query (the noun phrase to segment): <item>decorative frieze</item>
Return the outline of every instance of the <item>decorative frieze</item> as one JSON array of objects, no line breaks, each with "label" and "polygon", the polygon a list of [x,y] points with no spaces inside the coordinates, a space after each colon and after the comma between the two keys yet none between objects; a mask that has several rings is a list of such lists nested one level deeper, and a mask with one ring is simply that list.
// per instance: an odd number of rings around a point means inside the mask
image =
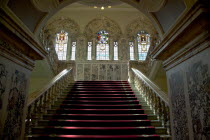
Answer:
[{"label": "decorative frieze", "polygon": [[77,73],[76,80],[112,80],[127,80],[128,78],[128,70],[127,63],[125,62],[121,62],[117,63],[113,62],[101,62],[101,60],[99,64],[99,62],[86,62],[80,63],[82,62],[77,62],[76,67],[77,65],[76,69]]}]

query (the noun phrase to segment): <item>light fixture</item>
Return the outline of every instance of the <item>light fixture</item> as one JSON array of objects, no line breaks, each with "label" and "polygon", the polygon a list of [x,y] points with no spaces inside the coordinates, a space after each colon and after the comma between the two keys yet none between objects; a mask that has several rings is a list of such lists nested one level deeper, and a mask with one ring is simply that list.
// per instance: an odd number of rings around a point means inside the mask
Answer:
[{"label": "light fixture", "polygon": [[[105,8],[105,6],[101,6],[101,8],[99,9],[104,10]],[[109,7],[109,9],[113,7],[111,6],[107,6],[108,9]],[[99,7],[95,6],[93,8],[97,9]]]},{"label": "light fixture", "polygon": [[112,8],[112,6],[114,6],[122,4],[123,2],[120,1],[122,0],[80,0],[78,3],[88,6],[92,7],[93,8],[98,8],[102,10],[105,10],[107,8]]}]

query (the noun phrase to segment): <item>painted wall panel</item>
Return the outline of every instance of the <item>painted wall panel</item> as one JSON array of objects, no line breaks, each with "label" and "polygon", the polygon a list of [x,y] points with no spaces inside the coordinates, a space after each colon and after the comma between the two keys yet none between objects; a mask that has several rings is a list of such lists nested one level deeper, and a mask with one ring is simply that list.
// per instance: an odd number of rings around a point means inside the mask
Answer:
[{"label": "painted wall panel", "polygon": [[173,134],[173,139],[179,139],[202,140],[206,140],[210,139],[210,137],[207,132],[208,132],[209,123],[210,119],[209,115],[210,109],[209,110],[210,104],[209,100],[210,98],[210,62],[209,64],[210,56],[210,47],[202,52],[194,56],[182,63],[178,65],[174,68],[169,70],[167,73],[167,77],[169,77],[168,81],[169,85],[169,92],[171,105],[172,109],[171,113],[172,119],[171,119]]},{"label": "painted wall panel", "polygon": [[1,56],[0,57],[0,137],[4,139],[21,139],[21,136],[24,132],[24,127],[26,110],[27,106],[26,106],[29,81],[30,71],[5,58]]}]

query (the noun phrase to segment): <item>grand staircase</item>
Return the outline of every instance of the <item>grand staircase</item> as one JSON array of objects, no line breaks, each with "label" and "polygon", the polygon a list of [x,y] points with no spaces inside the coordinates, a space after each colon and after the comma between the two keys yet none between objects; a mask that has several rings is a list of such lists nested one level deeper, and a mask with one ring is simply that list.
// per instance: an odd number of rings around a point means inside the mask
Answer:
[{"label": "grand staircase", "polygon": [[[38,123],[38,125],[32,128],[31,135],[27,136],[28,139],[44,139],[55,140],[69,139],[80,140],[87,139],[92,140],[96,139],[100,140],[102,139],[135,140],[160,140],[160,134],[165,133],[165,129],[159,129],[160,123],[157,119],[155,115],[150,115],[151,111],[147,107],[144,101],[142,101],[142,106],[140,103],[141,98],[136,96],[127,81],[77,81],[73,86],[70,91],[64,92],[53,107],[48,111]],[[148,115],[144,113],[150,113]]]}]

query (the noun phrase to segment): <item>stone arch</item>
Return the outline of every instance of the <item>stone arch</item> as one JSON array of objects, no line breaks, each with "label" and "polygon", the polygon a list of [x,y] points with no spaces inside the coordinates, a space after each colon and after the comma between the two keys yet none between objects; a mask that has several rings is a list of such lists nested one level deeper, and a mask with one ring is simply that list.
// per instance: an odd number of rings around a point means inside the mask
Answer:
[{"label": "stone arch", "polygon": [[[48,15],[44,17],[37,26],[35,31],[34,32],[36,36],[40,31],[49,18],[51,17],[57,12],[61,9],[65,7],[66,6],[79,1],[80,0],[60,0],[59,5],[53,10],[51,10],[51,12],[47,14]],[[161,26],[157,20],[158,19],[154,19],[154,17],[149,13],[147,9],[144,8],[146,7],[142,7],[139,1],[123,0],[119,0],[121,1],[128,4],[137,9],[141,12],[145,14],[152,22],[159,33],[161,36],[162,34],[162,30]]]},{"label": "stone arch", "polygon": [[69,37],[75,39],[80,33],[80,28],[78,24],[73,20],[69,18],[65,17],[61,17],[57,18],[48,24],[43,28],[43,32],[47,38],[44,39],[50,39],[50,40],[55,37],[55,34],[61,32],[59,31],[64,30],[69,33]]},{"label": "stone arch", "polygon": [[156,30],[152,24],[150,20],[145,17],[140,17],[134,20],[129,24],[127,25],[126,30],[126,34],[129,39],[132,40],[134,39],[139,31],[143,30],[150,34],[151,36],[155,36],[157,32],[156,31]]},{"label": "stone arch", "polygon": [[107,17],[103,16],[99,17],[98,17],[90,21],[86,26],[84,31],[84,35],[89,39],[96,38],[96,35],[98,31],[102,30],[106,30],[109,34],[110,38],[112,38],[114,40],[120,40],[118,39],[122,36],[122,32],[120,26],[113,20]]}]

